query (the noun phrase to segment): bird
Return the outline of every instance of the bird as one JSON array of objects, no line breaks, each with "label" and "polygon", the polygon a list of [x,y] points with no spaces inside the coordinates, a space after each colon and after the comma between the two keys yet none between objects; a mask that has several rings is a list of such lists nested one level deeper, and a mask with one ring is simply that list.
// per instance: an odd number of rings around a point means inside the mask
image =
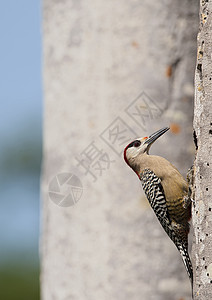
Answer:
[{"label": "bird", "polygon": [[139,138],[128,144],[124,150],[124,159],[127,164],[137,175],[141,183],[146,196],[155,214],[163,228],[169,237],[174,243],[180,253],[190,280],[193,294],[193,271],[191,262],[188,251],[188,244],[189,222],[191,218],[191,198],[189,195],[189,187],[187,182],[174,165],[164,158],[156,155],[149,155],[150,148],[155,141],[171,128],[165,127],[155,132],[148,137]]}]

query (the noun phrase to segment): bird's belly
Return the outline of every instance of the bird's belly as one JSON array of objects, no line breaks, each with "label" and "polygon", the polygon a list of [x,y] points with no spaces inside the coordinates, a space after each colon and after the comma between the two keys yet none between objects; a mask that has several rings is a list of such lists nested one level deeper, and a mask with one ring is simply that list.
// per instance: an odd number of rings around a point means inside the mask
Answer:
[{"label": "bird's belly", "polygon": [[187,208],[185,205],[185,202],[184,197],[181,197],[181,198],[169,200],[165,200],[167,201],[167,208],[171,219],[178,223],[183,223],[187,222],[190,218],[190,204]]}]

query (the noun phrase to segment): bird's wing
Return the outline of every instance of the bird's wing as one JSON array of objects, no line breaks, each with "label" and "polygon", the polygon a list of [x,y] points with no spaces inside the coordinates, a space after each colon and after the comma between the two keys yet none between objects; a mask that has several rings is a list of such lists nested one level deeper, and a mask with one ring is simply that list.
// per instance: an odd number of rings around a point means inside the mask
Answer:
[{"label": "bird's wing", "polygon": [[156,176],[154,172],[146,168],[140,175],[140,179],[142,184],[143,189],[149,202],[157,217],[162,226],[170,238],[174,243],[178,249],[181,255],[187,271],[192,283],[193,279],[193,274],[191,262],[188,254],[187,247],[183,241],[180,237],[175,231],[172,225],[167,208],[165,195],[163,187],[161,183],[161,179]]},{"label": "bird's wing", "polygon": [[163,224],[166,225],[171,224],[169,214],[167,208],[165,195],[162,184],[161,185],[161,180],[160,178],[156,176],[154,172],[148,169],[146,169],[140,174],[140,178],[142,185],[143,189],[149,202],[155,213],[157,217],[163,226]]}]

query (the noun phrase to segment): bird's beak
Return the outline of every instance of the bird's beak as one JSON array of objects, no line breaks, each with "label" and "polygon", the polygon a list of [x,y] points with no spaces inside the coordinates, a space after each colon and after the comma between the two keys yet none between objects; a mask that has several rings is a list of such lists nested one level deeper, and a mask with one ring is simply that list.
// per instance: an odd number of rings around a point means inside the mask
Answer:
[{"label": "bird's beak", "polygon": [[161,136],[167,131],[171,128],[168,127],[164,127],[166,128],[163,128],[157,131],[151,135],[147,138],[144,144],[148,144],[149,147],[151,144],[152,144]]}]

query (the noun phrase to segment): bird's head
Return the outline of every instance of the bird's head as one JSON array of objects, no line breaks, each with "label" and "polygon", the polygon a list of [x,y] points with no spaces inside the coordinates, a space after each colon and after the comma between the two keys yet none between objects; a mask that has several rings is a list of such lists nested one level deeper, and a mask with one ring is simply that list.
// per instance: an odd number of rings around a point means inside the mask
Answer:
[{"label": "bird's head", "polygon": [[169,130],[169,127],[165,127],[165,128],[159,130],[152,134],[148,137],[139,138],[135,140],[128,145],[127,146],[124,151],[124,158],[127,164],[129,165],[129,161],[133,159],[142,154],[148,154],[151,146],[155,141],[167,131]]}]

